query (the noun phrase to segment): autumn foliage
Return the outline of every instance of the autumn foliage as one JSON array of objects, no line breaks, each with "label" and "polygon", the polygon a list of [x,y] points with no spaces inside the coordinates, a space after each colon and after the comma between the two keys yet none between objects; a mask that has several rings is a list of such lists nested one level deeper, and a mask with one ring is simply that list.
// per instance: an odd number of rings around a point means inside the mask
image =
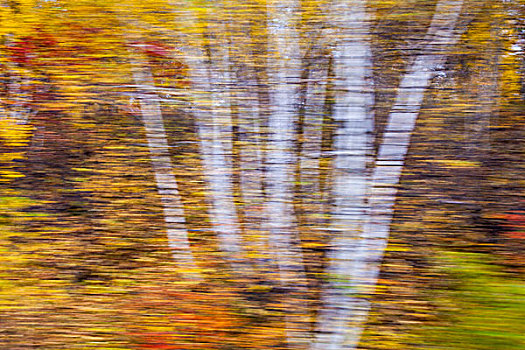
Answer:
[{"label": "autumn foliage", "polygon": [[[44,349],[163,350],[306,350],[288,342],[298,323],[312,344],[320,332],[316,324],[326,300],[326,286],[338,286],[349,271],[327,272],[336,251],[354,246],[364,227],[378,223],[355,218],[372,214],[370,192],[393,197],[388,227],[390,235],[378,270],[378,283],[362,294],[360,284],[341,286],[338,295],[371,305],[358,349],[409,350],[414,349],[519,350],[523,343],[523,288],[525,229],[523,183],[525,7],[518,1],[465,1],[454,33],[457,40],[433,74],[419,104],[405,159],[378,161],[384,168],[399,168],[399,182],[383,186],[381,177],[364,190],[363,206],[333,210],[342,203],[333,190],[342,177],[372,175],[376,164],[364,159],[362,169],[336,169],[336,161],[357,154],[355,149],[343,149],[341,134],[361,132],[362,124],[350,125],[335,112],[358,99],[342,99],[362,82],[374,116],[365,137],[374,137],[363,157],[369,159],[380,153],[392,107],[409,108],[395,99],[408,70],[426,48],[426,33],[440,1],[348,1],[298,0],[293,11],[286,1],[247,0],[189,1],[0,0],[0,348],[8,350]],[[363,40],[370,46],[370,75],[360,80],[336,64],[344,55],[338,45]],[[294,16],[298,52],[287,52],[279,40],[288,14]],[[359,3],[369,15],[366,34],[340,20],[351,16]],[[288,127],[276,107],[288,88],[297,98]],[[285,169],[290,197],[281,197],[271,189],[280,169]],[[343,241],[346,226],[332,224],[346,214],[360,227]],[[283,217],[288,218],[292,237],[271,226]],[[283,205],[282,216],[268,215],[270,198]],[[223,249],[234,230],[242,250]],[[284,69],[297,56],[299,73],[291,78]],[[195,260],[190,268],[176,258],[181,249]],[[365,245],[340,260],[353,259],[371,248]],[[289,128],[289,134],[278,134],[270,125]],[[168,178],[177,184],[161,188],[159,180]],[[334,16],[346,5],[348,16]],[[224,179],[213,189],[211,179]],[[187,278],[191,269],[200,278]],[[157,117],[148,128],[147,117]],[[348,73],[345,87],[340,76]],[[393,131],[401,138],[410,133]]]}]

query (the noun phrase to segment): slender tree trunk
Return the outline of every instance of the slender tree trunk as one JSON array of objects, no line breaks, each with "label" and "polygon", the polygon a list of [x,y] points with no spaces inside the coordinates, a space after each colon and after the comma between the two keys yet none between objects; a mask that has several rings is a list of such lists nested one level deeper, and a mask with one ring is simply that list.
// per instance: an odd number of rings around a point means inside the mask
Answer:
[{"label": "slender tree trunk", "polygon": [[[191,9],[184,12],[185,25],[200,29],[191,34],[192,39],[185,47],[187,63],[189,67],[189,78],[191,82],[195,102],[192,111],[195,117],[198,132],[201,143],[201,154],[203,162],[205,176],[210,192],[211,210],[210,215],[213,226],[218,237],[219,247],[236,272],[243,274],[247,266],[243,262],[243,249],[241,245],[241,234],[234,202],[231,162],[231,120],[228,87],[231,83],[229,75],[229,58],[224,47],[212,47],[206,43],[207,37],[201,33],[209,30],[208,26],[194,14]],[[222,57],[215,60],[213,53],[216,48]]]},{"label": "slender tree trunk", "polygon": [[361,301],[352,296],[352,289],[356,287],[352,280],[353,274],[351,270],[351,256],[358,248],[358,239],[367,214],[366,199],[368,192],[369,167],[371,162],[373,121],[373,95],[371,79],[372,73],[371,53],[369,38],[369,15],[366,10],[366,1],[357,1],[334,1],[332,11],[336,27],[343,36],[336,39],[335,48],[333,53],[335,84],[335,99],[333,118],[341,124],[334,138],[335,158],[333,164],[333,176],[334,182],[332,192],[334,200],[330,230],[332,235],[331,250],[328,254],[329,263],[327,273],[329,280],[321,298],[323,306],[319,313],[317,324],[317,337],[314,350],[342,349],[352,328],[360,324],[350,317],[354,309],[362,307]]},{"label": "slender tree trunk", "polygon": [[295,225],[292,218],[292,170],[295,160],[291,151],[294,137],[293,126],[296,106],[298,102],[296,87],[299,80],[298,73],[300,68],[297,55],[298,45],[296,33],[289,22],[295,7],[292,5],[288,7],[273,6],[269,10],[270,22],[274,22],[269,29],[271,39],[275,45],[275,52],[270,53],[277,57],[270,58],[269,78],[273,88],[270,93],[270,114],[268,127],[270,132],[269,149],[267,157],[267,165],[268,199],[266,205],[268,226],[270,230],[270,240],[273,247],[281,281],[288,283],[292,281],[298,271],[302,270],[302,262],[297,254],[297,250],[294,243]]},{"label": "slender tree trunk", "polygon": [[349,312],[343,315],[338,327],[331,330],[333,337],[327,337],[324,333],[319,336],[330,345],[323,349],[353,349],[357,347],[370,306],[367,296],[372,293],[377,282],[379,267],[388,238],[398,184],[417,117],[423,101],[424,93],[436,71],[445,60],[445,52],[457,39],[454,30],[462,5],[460,0],[442,0],[437,4],[436,11],[428,31],[426,39],[428,43],[424,50],[409,67],[399,86],[396,101],[389,116],[372,175],[368,206],[369,212],[365,213],[366,221],[359,236],[355,238],[354,248],[346,265],[351,274],[350,290],[345,295]]},{"label": "slender tree trunk", "polygon": [[293,220],[293,169],[295,161],[292,151],[294,135],[293,129],[298,101],[298,84],[300,80],[300,57],[299,36],[295,27],[298,5],[295,0],[283,2],[271,1],[268,5],[268,27],[270,47],[269,70],[269,79],[273,88],[270,93],[270,113],[268,125],[270,134],[269,147],[267,158],[267,190],[268,198],[265,207],[269,232],[270,247],[278,267],[280,284],[290,292],[283,299],[285,310],[287,341],[290,348],[304,349],[308,343],[306,314],[308,314],[305,299],[306,280],[304,270],[302,254],[297,233],[296,224]]},{"label": "slender tree trunk", "polygon": [[[211,211],[212,222],[218,236],[220,248],[226,254],[226,259],[233,261],[239,260],[242,249],[241,244],[240,231],[233,195],[233,189],[231,169],[223,143],[225,143],[224,136],[221,130],[226,122],[226,117],[216,110],[217,106],[212,105],[211,109],[203,113],[197,106],[193,112],[196,117],[198,131],[201,142],[201,153],[205,170],[205,176],[209,185],[212,208]],[[212,93],[210,97],[213,101],[218,98]],[[208,91],[213,90],[211,86]]]},{"label": "slender tree trunk", "polygon": [[231,96],[232,116],[233,126],[234,152],[236,163],[232,170],[235,175],[236,187],[237,208],[245,239],[244,244],[245,250],[251,261],[255,264],[254,268],[262,275],[255,278],[257,279],[272,270],[270,266],[265,232],[260,219],[264,202],[263,183],[263,151],[264,143],[261,136],[262,111],[265,106],[260,106],[258,91],[256,66],[262,67],[255,62],[265,54],[255,54],[254,49],[256,39],[251,34],[256,31],[254,26],[260,26],[261,13],[251,6],[251,16],[248,20],[244,13],[247,6],[256,5],[247,3],[240,7],[237,0],[221,0],[223,14],[224,42],[228,49],[230,80],[229,88]]},{"label": "slender tree trunk", "polygon": [[373,288],[377,280],[379,265],[388,237],[397,187],[399,181],[412,134],[423,100],[425,91],[438,70],[446,61],[446,52],[458,39],[454,29],[462,7],[463,0],[442,0],[438,4],[426,38],[429,43],[424,50],[409,67],[399,86],[395,104],[392,108],[378,153],[373,173],[370,197],[370,205],[371,211],[363,232],[361,249],[354,259],[353,267],[360,284]]},{"label": "slender tree trunk", "polygon": [[[209,119],[201,113],[196,111],[198,129],[201,142],[201,150],[203,158],[206,176],[211,192],[213,224],[219,238],[220,249],[227,254],[227,260],[235,260],[240,259],[241,247],[240,229],[234,204],[231,155],[231,118],[228,92],[226,90],[229,83],[225,66],[216,61],[212,63],[212,56],[206,64],[206,77],[202,78],[207,86],[207,90],[211,92],[209,96],[210,102]],[[219,69],[214,69],[213,64],[217,65]]]},{"label": "slender tree trunk", "polygon": [[[158,190],[163,207],[169,245],[173,252],[174,259],[180,267],[180,271],[186,278],[199,281],[202,279],[190,248],[183,209],[177,187],[177,183],[173,171],[162,114],[157,94],[142,92],[137,96],[140,103],[140,109],[145,127],[148,144]],[[139,86],[153,86],[153,80],[150,72],[145,62],[136,57],[132,57],[134,82]]]}]

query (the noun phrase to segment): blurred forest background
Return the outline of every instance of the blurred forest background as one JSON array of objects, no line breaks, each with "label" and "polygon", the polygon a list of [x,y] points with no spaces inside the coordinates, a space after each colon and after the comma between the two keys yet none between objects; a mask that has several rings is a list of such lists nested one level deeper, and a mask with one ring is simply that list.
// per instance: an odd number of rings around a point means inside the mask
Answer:
[{"label": "blurred forest background", "polygon": [[307,349],[318,350],[361,349],[525,349],[525,294],[524,283],[525,213],[523,157],[525,85],[525,2],[521,0],[125,0],[0,0],[0,349]]}]

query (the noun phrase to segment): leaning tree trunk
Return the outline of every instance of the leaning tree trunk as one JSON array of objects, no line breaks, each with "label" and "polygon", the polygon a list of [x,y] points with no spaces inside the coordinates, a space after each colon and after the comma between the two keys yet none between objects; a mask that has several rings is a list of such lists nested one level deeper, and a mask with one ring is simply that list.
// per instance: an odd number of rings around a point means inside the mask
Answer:
[{"label": "leaning tree trunk", "polygon": [[357,347],[370,306],[366,297],[372,293],[377,282],[380,263],[387,243],[398,185],[413,130],[422,104],[425,91],[437,70],[445,62],[446,50],[458,40],[454,30],[462,7],[462,0],[443,0],[438,3],[425,39],[428,43],[421,53],[408,68],[399,86],[395,103],[388,118],[386,128],[378,152],[371,180],[367,217],[356,247],[350,258],[349,270],[353,287],[349,294],[350,313],[345,317],[352,322],[343,329],[344,334],[337,335],[339,340],[326,349],[353,349]]},{"label": "leaning tree trunk", "polygon": [[[180,267],[180,273],[189,279],[200,281],[202,277],[196,264],[190,247],[186,227],[184,212],[178,191],[168,147],[168,143],[158,96],[152,92],[143,91],[137,95],[140,105],[140,109],[145,127],[147,140],[159,195],[162,203],[169,245],[173,252],[174,259]],[[132,52],[133,75],[136,85],[142,87],[153,86],[153,79],[146,62]]]}]

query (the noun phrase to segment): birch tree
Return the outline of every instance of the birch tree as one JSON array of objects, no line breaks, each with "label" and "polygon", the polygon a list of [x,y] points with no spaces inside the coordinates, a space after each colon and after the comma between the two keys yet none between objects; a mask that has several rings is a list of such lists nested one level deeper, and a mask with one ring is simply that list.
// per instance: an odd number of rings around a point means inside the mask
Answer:
[{"label": "birch tree", "polygon": [[371,79],[370,16],[366,8],[366,1],[334,1],[330,10],[334,23],[334,27],[340,34],[335,40],[333,52],[335,83],[335,92],[334,119],[342,124],[336,133],[334,143],[335,158],[333,168],[334,183],[332,193],[335,202],[329,229],[333,237],[331,244],[332,250],[328,253],[329,264],[327,272],[329,281],[322,295],[322,305],[317,322],[317,338],[313,349],[341,349],[353,327],[359,327],[360,321],[351,317],[353,311],[362,307],[362,300],[352,297],[356,284],[352,281],[351,256],[359,246],[358,237],[362,230],[362,225],[367,213],[366,200],[368,185],[368,168],[371,154],[373,123],[373,95]]},{"label": "birch tree", "polygon": [[[152,165],[154,170],[157,187],[163,207],[169,245],[173,252],[174,259],[181,268],[181,273],[190,279],[198,281],[202,279],[192,253],[188,238],[183,208],[178,191],[176,179],[173,172],[173,168],[170,156],[168,143],[158,96],[150,90],[149,94],[147,91],[137,94],[140,104],[140,110],[145,128]],[[153,79],[146,63],[138,54],[132,52],[131,56],[133,68],[133,77],[138,89],[142,87],[153,87]]]},{"label": "birch tree", "polygon": [[254,22],[261,19],[261,11],[253,11],[253,19],[243,17],[243,9],[238,7],[237,1],[224,1],[225,24],[228,47],[229,67],[229,82],[228,87],[231,100],[232,126],[232,135],[234,139],[234,148],[233,157],[237,156],[238,206],[239,216],[242,220],[243,232],[246,238],[245,249],[250,258],[253,258],[258,273],[263,274],[268,273],[271,269],[268,265],[269,257],[267,235],[260,220],[261,212],[264,203],[263,182],[264,178],[263,169],[263,155],[266,144],[262,136],[264,120],[263,110],[267,107],[260,102],[257,79],[257,74],[253,61],[253,39],[250,32],[254,31]]},{"label": "birch tree", "polygon": [[[184,18],[180,19],[184,25],[194,29],[190,36],[194,39],[185,47],[186,61],[189,67],[189,78],[192,84],[192,89],[194,104],[192,111],[195,117],[201,144],[201,154],[203,162],[205,175],[210,190],[211,210],[210,214],[213,226],[217,234],[221,251],[225,254],[225,258],[234,264],[235,270],[240,271],[244,268],[239,264],[242,259],[242,251],[240,230],[233,195],[231,164],[228,159],[231,154],[231,119],[229,107],[229,96],[226,90],[229,83],[229,60],[227,56],[220,58],[218,63],[210,52],[218,47],[206,47],[206,39],[202,33],[208,29],[204,19],[200,18],[190,9],[184,9]],[[222,46],[218,43],[222,55],[228,54],[224,51],[224,41]],[[214,64],[218,64],[218,69],[214,69]]]},{"label": "birch tree", "polygon": [[296,1],[279,2],[271,1],[267,4],[268,16],[268,33],[270,46],[269,69],[269,78],[273,86],[270,92],[270,109],[268,125],[271,135],[269,141],[267,159],[267,189],[268,197],[265,205],[266,217],[269,233],[269,245],[279,272],[279,281],[284,287],[289,288],[292,293],[286,313],[286,330],[289,346],[293,348],[303,348],[307,345],[306,323],[304,317],[307,308],[302,300],[306,282],[301,251],[299,245],[296,225],[293,221],[292,190],[294,160],[292,149],[294,120],[298,103],[298,93],[297,88],[300,76],[300,55],[299,37],[296,27],[298,5]]},{"label": "birch tree", "polygon": [[[357,133],[357,139],[346,139],[347,142],[362,142],[357,144],[353,143],[345,147],[355,147],[362,152],[351,159],[343,154],[336,156],[336,170],[347,169],[355,173],[348,176],[336,176],[334,192],[338,197],[345,197],[344,191],[350,191],[356,200],[352,203],[340,198],[336,201],[333,223],[344,230],[343,238],[336,237],[329,272],[336,281],[330,283],[324,298],[324,306],[320,314],[316,349],[353,349],[357,347],[370,306],[367,296],[372,293],[378,278],[380,261],[387,243],[397,188],[412,133],[422,104],[425,91],[434,75],[446,58],[446,50],[452,46],[457,38],[455,27],[463,2],[456,0],[447,1],[443,0],[438,3],[425,39],[428,44],[407,69],[398,89],[395,103],[390,113],[387,124],[375,162],[371,178],[367,179],[366,173],[367,153],[366,125],[370,125],[366,118],[361,119],[361,136]],[[357,95],[352,101],[359,101],[354,108],[364,115],[370,98],[365,95]],[[369,66],[365,59],[366,54],[357,55],[361,60],[356,72]],[[340,152],[344,140],[339,134],[335,149]],[[354,130],[348,129],[341,132],[349,137]],[[367,209],[363,204],[369,187]],[[357,20],[363,26],[359,29],[366,31],[366,24]],[[360,51],[366,50],[366,44],[359,43],[363,47]],[[364,92],[371,87],[362,85]],[[362,175],[353,178],[356,171]],[[356,3],[351,10],[355,13]],[[363,81],[367,74],[361,74]],[[361,52],[357,49],[349,52]]]}]

